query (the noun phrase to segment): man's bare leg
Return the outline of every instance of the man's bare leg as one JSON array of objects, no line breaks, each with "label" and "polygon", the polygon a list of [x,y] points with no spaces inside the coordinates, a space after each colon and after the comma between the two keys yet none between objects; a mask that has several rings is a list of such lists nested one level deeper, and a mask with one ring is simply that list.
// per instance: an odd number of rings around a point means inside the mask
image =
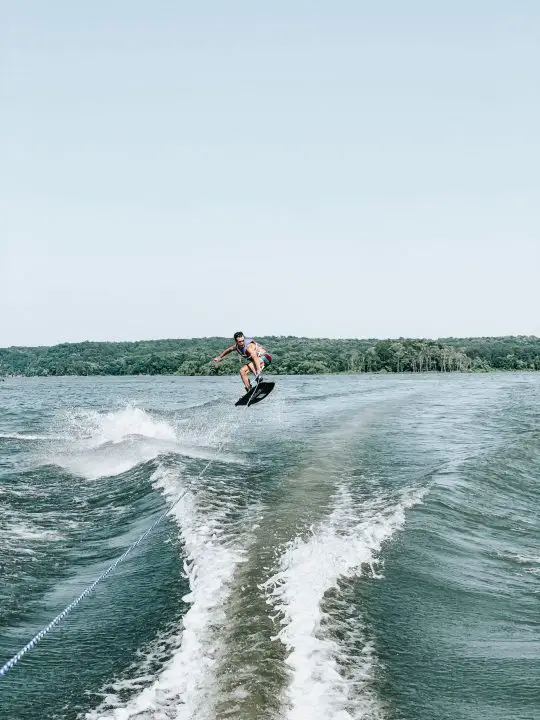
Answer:
[{"label": "man's bare leg", "polygon": [[248,351],[250,358],[251,356],[251,361],[248,365],[249,369],[254,373],[256,377],[260,375],[264,367],[262,362],[256,352],[254,350]]},{"label": "man's bare leg", "polygon": [[251,389],[251,384],[248,375],[252,365],[252,363],[251,363],[244,365],[240,370],[240,375],[243,383],[247,391]]}]

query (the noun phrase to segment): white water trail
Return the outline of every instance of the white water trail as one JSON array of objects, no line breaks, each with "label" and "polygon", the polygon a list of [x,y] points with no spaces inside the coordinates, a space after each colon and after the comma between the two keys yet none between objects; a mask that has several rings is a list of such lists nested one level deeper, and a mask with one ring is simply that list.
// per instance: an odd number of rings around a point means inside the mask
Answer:
[{"label": "white water trail", "polygon": [[347,488],[341,488],[336,497],[335,508],[328,520],[315,527],[308,538],[297,538],[288,545],[279,562],[279,570],[264,585],[271,603],[281,617],[282,628],[276,637],[288,648],[287,663],[291,672],[291,680],[285,700],[287,720],[346,720],[384,717],[384,710],[371,685],[377,662],[375,652],[367,637],[362,637],[363,619],[357,616],[355,631],[363,643],[363,651],[351,662],[346,643],[338,642],[332,630],[339,626],[339,618],[329,616],[325,609],[325,594],[337,587],[340,579],[359,577],[367,572],[376,576],[377,558],[383,543],[391,538],[404,524],[406,509],[421,501],[422,492],[408,490],[394,505],[380,497],[364,503],[360,511],[356,510]]},{"label": "white water trail", "polygon": [[[173,511],[185,549],[184,571],[191,591],[182,598],[190,607],[183,617],[181,635],[174,653],[157,676],[123,707],[102,708],[87,715],[88,720],[124,720],[148,718],[155,720],[211,720],[216,716],[213,711],[217,690],[215,675],[216,660],[221,650],[220,631],[225,621],[224,607],[235,571],[239,563],[245,561],[247,540],[244,533],[240,533],[241,541],[227,532],[227,516],[231,509],[232,497],[216,507],[203,506],[202,490],[183,485],[176,470],[159,468],[153,478],[156,487],[175,500],[181,492],[185,493]],[[105,701],[112,705],[120,702],[109,694]],[[116,691],[122,689],[122,682],[112,685]]]}]

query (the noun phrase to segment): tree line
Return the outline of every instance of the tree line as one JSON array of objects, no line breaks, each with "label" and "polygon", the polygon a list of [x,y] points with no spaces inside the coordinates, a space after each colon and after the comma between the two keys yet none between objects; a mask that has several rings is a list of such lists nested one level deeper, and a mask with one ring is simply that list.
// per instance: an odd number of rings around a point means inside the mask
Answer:
[{"label": "tree line", "polygon": [[[391,372],[461,372],[503,370],[540,370],[540,338],[532,336],[427,339],[316,339],[287,336],[259,337],[259,340],[273,356],[273,362],[267,370],[269,374],[301,374]],[[233,341],[226,338],[211,338],[177,339],[115,343],[109,342],[66,343],[50,347],[13,347],[0,349],[0,376],[16,375],[31,376],[95,375],[220,375],[238,372],[239,358],[233,353],[216,366],[211,359]]]}]

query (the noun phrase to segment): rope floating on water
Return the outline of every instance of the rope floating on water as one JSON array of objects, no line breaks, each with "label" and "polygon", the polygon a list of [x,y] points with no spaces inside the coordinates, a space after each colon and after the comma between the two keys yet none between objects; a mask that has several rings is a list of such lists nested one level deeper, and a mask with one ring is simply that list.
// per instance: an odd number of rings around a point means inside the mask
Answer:
[{"label": "rope floating on water", "polygon": [[[0,678],[4,677],[15,665],[49,633],[77,607],[81,601],[93,591],[99,583],[106,579],[125,558],[145,539],[150,535],[153,531],[182,499],[187,494],[187,488],[174,502],[167,510],[163,512],[141,536],[131,545],[90,585],[45,627],[32,638],[19,652],[7,661],[4,665],[0,667]],[[206,465],[201,472],[192,482],[198,481],[217,458],[212,458]],[[217,448],[219,452],[224,443]]]}]

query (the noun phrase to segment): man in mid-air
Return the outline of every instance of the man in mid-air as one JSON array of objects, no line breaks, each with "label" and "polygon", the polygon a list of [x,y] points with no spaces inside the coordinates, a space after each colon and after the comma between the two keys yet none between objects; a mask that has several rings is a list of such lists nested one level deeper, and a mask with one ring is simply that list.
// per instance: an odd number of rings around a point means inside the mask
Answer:
[{"label": "man in mid-air", "polygon": [[271,363],[272,359],[271,355],[253,338],[246,339],[243,332],[239,331],[234,334],[235,344],[227,348],[214,359],[214,362],[219,363],[228,353],[235,351],[241,356],[249,361],[240,368],[240,375],[247,393],[252,387],[248,375],[249,371],[254,372],[256,383],[260,380],[263,369]]}]

